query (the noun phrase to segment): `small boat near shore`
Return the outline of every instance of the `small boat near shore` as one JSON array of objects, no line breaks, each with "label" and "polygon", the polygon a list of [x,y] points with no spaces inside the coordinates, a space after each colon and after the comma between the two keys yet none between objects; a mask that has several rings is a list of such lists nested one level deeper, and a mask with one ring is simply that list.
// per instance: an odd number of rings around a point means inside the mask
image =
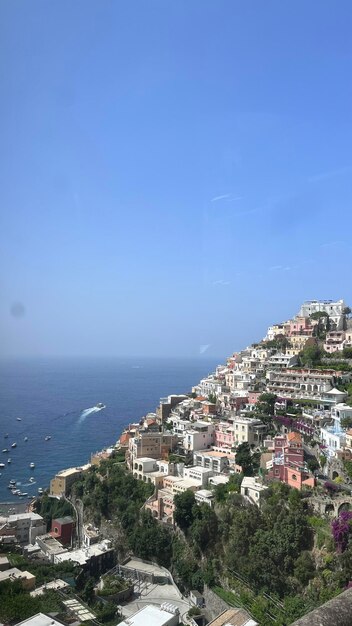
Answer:
[{"label": "small boat near shore", "polygon": [[28,441],[28,437],[26,437],[28,436],[24,437],[24,441],[27,442]]},{"label": "small boat near shore", "polygon": [[1,451],[4,453],[8,453],[8,449],[6,448]]},{"label": "small boat near shore", "polygon": [[17,443],[15,442],[11,444],[11,448],[16,448],[17,447]]},{"label": "small boat near shore", "polygon": [[0,463],[0,468],[4,468],[5,466],[5,464],[4,463]]},{"label": "small boat near shore", "polygon": [[38,488],[38,494],[41,495],[45,492],[44,491],[43,488]]},{"label": "small boat near shore", "polygon": [[29,466],[32,470],[33,469],[35,468],[35,465],[32,461]]}]

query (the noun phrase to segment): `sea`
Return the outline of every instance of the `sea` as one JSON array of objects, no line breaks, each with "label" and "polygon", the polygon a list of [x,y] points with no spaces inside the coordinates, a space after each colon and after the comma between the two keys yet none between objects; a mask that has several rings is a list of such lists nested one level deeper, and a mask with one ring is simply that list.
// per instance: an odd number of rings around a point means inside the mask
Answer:
[{"label": "sea", "polygon": [[[8,488],[10,479],[17,480],[17,488],[29,495],[37,495],[39,488],[47,488],[52,477],[60,470],[89,462],[91,454],[115,443],[124,427],[139,420],[147,413],[155,410],[161,398],[173,393],[187,393],[203,377],[215,369],[222,360],[203,356],[198,358],[128,358],[12,359],[0,361],[0,462],[6,465],[0,469],[0,502],[17,502],[28,499],[14,496]],[[106,407],[100,411],[94,406],[102,402]],[[31,463],[35,465],[34,469],[29,468]]]}]

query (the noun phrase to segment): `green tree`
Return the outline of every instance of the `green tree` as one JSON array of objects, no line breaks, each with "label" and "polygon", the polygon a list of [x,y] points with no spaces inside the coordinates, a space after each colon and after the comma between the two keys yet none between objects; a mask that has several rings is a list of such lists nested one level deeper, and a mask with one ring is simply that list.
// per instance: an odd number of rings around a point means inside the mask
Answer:
[{"label": "green tree", "polygon": [[242,467],[242,469],[244,476],[252,476],[254,472],[258,469],[259,465],[259,457],[257,453],[252,453],[248,442],[244,442],[238,446],[235,455],[236,464]]},{"label": "green tree", "polygon": [[316,365],[320,364],[323,353],[322,349],[317,345],[309,345],[304,347],[304,349],[300,352],[299,356],[301,364],[305,366],[311,367],[315,367]]},{"label": "green tree", "polygon": [[175,495],[174,502],[175,506],[174,519],[177,525],[183,530],[187,530],[191,525],[194,520],[194,507],[196,503],[194,493],[190,490],[186,490],[185,492]]},{"label": "green tree", "polygon": [[312,457],[308,459],[307,464],[309,471],[313,472],[319,469],[320,466],[319,463],[315,457]]},{"label": "green tree", "polygon": [[303,585],[301,586],[306,586],[311,579],[315,576],[316,571],[314,562],[311,553],[306,550],[299,555],[295,561],[294,568],[294,575],[298,581]]},{"label": "green tree", "polygon": [[195,518],[189,530],[190,536],[197,546],[203,551],[212,543],[214,545],[218,537],[218,520],[216,515],[212,508],[210,508],[206,503],[199,506],[195,505],[197,507],[193,512]]}]

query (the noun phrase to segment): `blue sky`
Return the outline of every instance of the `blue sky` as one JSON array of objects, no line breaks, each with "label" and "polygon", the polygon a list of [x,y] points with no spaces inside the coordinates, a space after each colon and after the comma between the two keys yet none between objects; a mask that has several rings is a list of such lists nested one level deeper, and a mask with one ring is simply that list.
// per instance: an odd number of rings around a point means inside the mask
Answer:
[{"label": "blue sky", "polygon": [[223,356],[262,337],[268,324],[292,316],[305,298],[343,298],[351,304],[352,151],[352,41],[350,35],[352,8],[350,1],[160,0],[37,0],[30,2],[12,0],[0,4],[0,131],[1,141],[0,200],[0,339],[3,355],[128,355]]}]

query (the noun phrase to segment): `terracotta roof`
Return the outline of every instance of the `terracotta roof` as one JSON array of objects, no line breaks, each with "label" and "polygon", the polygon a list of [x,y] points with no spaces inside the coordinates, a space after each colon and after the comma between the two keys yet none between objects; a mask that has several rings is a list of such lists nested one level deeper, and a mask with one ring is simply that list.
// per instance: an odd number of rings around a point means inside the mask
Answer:
[{"label": "terracotta roof", "polygon": [[121,444],[126,443],[128,442],[132,435],[129,433],[122,433],[119,440]]},{"label": "terracotta roof", "polygon": [[249,614],[244,610],[239,608],[235,608],[226,610],[217,617],[212,621],[210,622],[208,626],[244,626],[249,623],[256,624],[251,618]]},{"label": "terracotta roof", "polygon": [[293,442],[302,443],[302,437],[300,433],[293,432],[289,432],[291,433],[288,433],[287,438],[288,442],[292,443]]}]

